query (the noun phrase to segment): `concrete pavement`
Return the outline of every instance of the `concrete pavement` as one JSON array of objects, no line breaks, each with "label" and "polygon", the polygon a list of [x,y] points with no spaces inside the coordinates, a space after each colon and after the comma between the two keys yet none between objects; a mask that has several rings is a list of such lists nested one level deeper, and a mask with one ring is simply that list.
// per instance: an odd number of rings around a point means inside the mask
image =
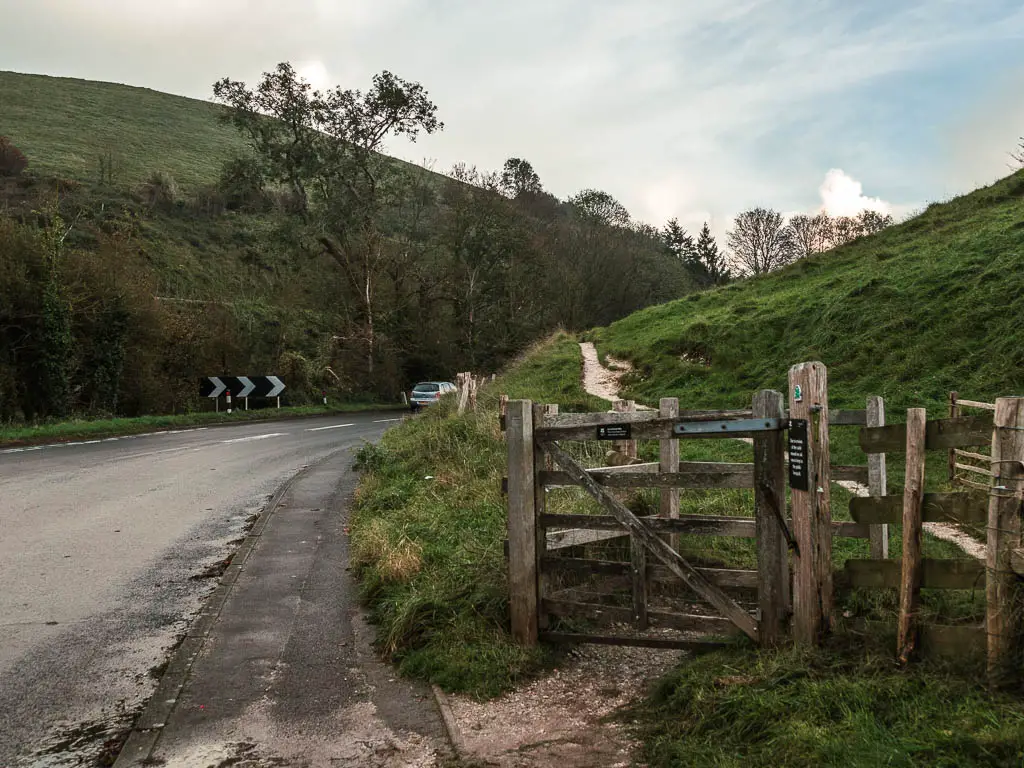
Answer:
[{"label": "concrete pavement", "polygon": [[443,724],[428,687],[397,679],[392,669],[377,660],[371,646],[372,634],[355,599],[356,587],[348,571],[347,503],[356,486],[350,456],[341,453],[303,472],[241,548],[245,558],[234,575],[228,572],[224,604],[204,632],[194,632],[183,646],[117,762],[117,768],[158,764],[168,766],[353,766],[379,768],[436,765],[449,754]]},{"label": "concrete pavement", "polygon": [[152,690],[167,653],[216,584],[217,566],[233,549],[274,491],[303,467],[378,437],[397,414],[335,415],[321,419],[252,423],[66,446],[0,452],[0,766],[42,765],[63,766],[94,759],[106,741],[128,726]]}]

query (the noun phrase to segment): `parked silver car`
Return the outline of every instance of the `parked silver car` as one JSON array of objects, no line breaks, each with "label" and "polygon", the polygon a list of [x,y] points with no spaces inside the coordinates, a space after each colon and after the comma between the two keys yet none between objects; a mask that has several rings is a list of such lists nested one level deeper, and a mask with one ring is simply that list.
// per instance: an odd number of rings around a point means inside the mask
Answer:
[{"label": "parked silver car", "polygon": [[435,404],[446,394],[457,392],[457,387],[452,382],[438,381],[432,381],[430,382],[421,382],[415,385],[410,396],[410,409],[414,412],[418,411],[421,407]]}]

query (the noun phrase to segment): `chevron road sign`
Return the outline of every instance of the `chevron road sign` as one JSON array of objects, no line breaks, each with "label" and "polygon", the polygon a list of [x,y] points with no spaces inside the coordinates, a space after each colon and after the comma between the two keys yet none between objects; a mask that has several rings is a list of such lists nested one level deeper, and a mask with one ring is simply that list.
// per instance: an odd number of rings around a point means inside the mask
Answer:
[{"label": "chevron road sign", "polygon": [[261,397],[274,398],[280,396],[286,387],[283,381],[277,376],[241,376],[235,377],[222,376],[218,377],[205,377],[200,380],[199,387],[200,397],[219,398],[222,394],[229,393],[236,398]]}]

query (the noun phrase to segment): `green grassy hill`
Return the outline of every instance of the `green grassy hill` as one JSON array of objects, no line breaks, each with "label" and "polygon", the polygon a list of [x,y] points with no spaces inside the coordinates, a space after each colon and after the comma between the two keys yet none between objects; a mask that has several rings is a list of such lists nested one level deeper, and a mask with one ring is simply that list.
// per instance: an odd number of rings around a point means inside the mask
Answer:
[{"label": "green grassy hill", "polygon": [[862,407],[865,394],[884,395],[893,408],[944,403],[950,389],[977,400],[1024,392],[1024,174],[1024,170],[985,188],[943,204],[935,204],[913,219],[830,252],[813,256],[772,274],[641,311],[591,334],[601,353],[632,360],[638,371],[627,383],[630,396],[656,405],[658,397],[677,396],[690,408],[748,404],[752,392],[768,386],[784,391],[788,366],[806,360],[821,360],[829,367],[830,400],[837,405]]},{"label": "green grassy hill", "polygon": [[98,178],[100,158],[112,154],[116,172],[125,183],[136,183],[157,169],[172,174],[180,184],[193,186],[214,181],[220,168],[210,158],[226,158],[245,153],[243,141],[234,129],[215,120],[219,108],[210,103],[126,85],[0,71],[0,102],[3,106],[0,133],[7,136],[26,153],[37,171],[84,181]]},{"label": "green grassy hill", "polygon": [[[138,183],[157,170],[169,174],[182,186],[189,189],[216,181],[223,160],[249,153],[245,143],[234,128],[215,119],[224,110],[216,104],[129,85],[0,71],[0,135],[6,135],[30,158],[37,173],[88,181],[98,178],[101,158],[113,161],[115,181],[129,185]],[[393,158],[396,163],[432,177],[439,175]]]},{"label": "green grassy hill", "polygon": [[[17,178],[0,178],[0,288],[0,421],[18,422],[72,415],[138,415],[205,407],[195,394],[195,377],[223,373],[277,372],[288,376],[290,397],[307,400],[326,388],[339,397],[379,396],[393,400],[415,380],[449,378],[458,370],[492,371],[560,324],[578,328],[607,322],[643,306],[682,295],[694,284],[685,266],[667,255],[660,240],[642,232],[606,226],[546,193],[527,193],[510,200],[479,179],[476,187],[393,158],[383,158],[386,172],[375,222],[384,244],[369,267],[329,256],[317,238],[329,215],[319,209],[308,222],[298,215],[290,192],[254,171],[244,178],[223,174],[224,165],[250,152],[234,128],[217,119],[221,106],[126,85],[0,72],[0,133],[27,156],[29,168]],[[549,283],[521,291],[535,273],[556,275]],[[373,285],[368,308],[365,283]]]}]

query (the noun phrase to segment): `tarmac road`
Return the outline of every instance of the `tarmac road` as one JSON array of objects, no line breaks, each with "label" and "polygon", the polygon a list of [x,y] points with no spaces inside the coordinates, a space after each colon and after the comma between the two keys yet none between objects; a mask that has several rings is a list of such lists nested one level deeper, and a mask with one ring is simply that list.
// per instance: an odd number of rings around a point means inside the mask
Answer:
[{"label": "tarmac road", "polygon": [[168,651],[212,589],[221,563],[274,492],[301,468],[379,437],[398,413],[338,415],[316,419],[253,423],[56,446],[0,451],[0,765],[72,765],[108,737],[128,726],[150,693]]}]

